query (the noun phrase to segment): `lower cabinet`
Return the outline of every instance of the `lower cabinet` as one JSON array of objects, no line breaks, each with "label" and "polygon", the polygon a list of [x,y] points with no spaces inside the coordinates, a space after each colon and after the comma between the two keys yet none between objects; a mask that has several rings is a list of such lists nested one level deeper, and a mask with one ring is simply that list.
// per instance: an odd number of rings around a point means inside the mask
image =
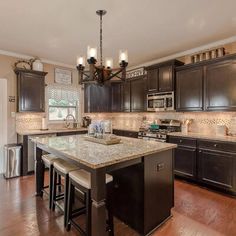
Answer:
[{"label": "lower cabinet", "polygon": [[197,149],[196,151],[197,146],[196,139],[179,137],[169,137],[169,142],[172,143],[176,144],[179,146],[175,149],[174,154],[174,171],[175,175],[191,179],[196,179],[197,173],[197,168],[196,164],[197,160]]},{"label": "lower cabinet", "polygon": [[174,172],[176,176],[183,177],[186,179],[194,180],[197,183],[220,190],[236,195],[236,143],[217,141],[199,139],[195,139],[179,137],[170,136],[168,140],[171,143],[179,144],[178,145],[174,152]]},{"label": "lower cabinet", "polygon": [[234,191],[235,190],[235,174],[236,168],[235,164],[236,160],[236,154],[232,154],[223,152],[219,152],[208,150],[201,150],[201,148],[198,152],[198,178],[200,182],[206,183],[213,186],[219,187],[223,189]]},{"label": "lower cabinet", "polygon": [[183,146],[178,146],[179,147],[175,149],[174,168],[174,170],[176,175],[184,176],[188,178],[195,179],[196,177],[196,148],[185,147]]}]

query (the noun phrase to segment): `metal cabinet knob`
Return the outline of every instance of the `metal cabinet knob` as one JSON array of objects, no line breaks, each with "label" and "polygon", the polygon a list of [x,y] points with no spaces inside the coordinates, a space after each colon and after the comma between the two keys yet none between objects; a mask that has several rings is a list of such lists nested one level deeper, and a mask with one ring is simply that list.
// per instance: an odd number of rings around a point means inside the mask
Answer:
[{"label": "metal cabinet knob", "polygon": [[178,141],[181,143],[184,141],[180,140]]},{"label": "metal cabinet knob", "polygon": [[219,145],[215,144],[214,143],[214,147],[217,147]]},{"label": "metal cabinet knob", "polygon": [[200,151],[199,149],[199,153],[202,153],[201,149]]}]

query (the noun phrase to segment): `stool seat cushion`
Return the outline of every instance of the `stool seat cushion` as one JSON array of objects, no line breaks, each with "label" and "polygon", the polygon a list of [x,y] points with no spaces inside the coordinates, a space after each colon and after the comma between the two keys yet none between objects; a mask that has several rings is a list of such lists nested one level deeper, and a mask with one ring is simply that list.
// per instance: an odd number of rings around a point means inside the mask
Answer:
[{"label": "stool seat cushion", "polygon": [[[91,189],[91,174],[88,172],[82,169],[78,169],[80,170],[73,171],[69,173],[69,177],[77,183],[81,185],[82,186],[87,189]],[[113,181],[113,177],[111,175],[107,174],[106,175],[106,184]]]},{"label": "stool seat cushion", "polygon": [[45,154],[47,155],[43,155],[42,158],[42,159],[47,166],[48,164],[48,166],[53,164],[55,161],[59,159],[58,157],[52,154]]},{"label": "stool seat cushion", "polygon": [[73,164],[68,162],[61,159],[57,160],[56,159],[54,163],[53,166],[54,164],[54,169],[55,169],[65,174],[67,174],[72,171],[79,169],[79,167]]}]

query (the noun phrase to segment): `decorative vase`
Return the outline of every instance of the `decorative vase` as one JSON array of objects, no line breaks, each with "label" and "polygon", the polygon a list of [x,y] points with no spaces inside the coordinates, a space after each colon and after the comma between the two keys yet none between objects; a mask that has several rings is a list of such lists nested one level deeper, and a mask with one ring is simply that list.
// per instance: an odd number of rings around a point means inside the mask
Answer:
[{"label": "decorative vase", "polygon": [[37,59],[33,62],[32,67],[32,69],[36,71],[43,71],[43,66],[42,62],[38,59]]}]

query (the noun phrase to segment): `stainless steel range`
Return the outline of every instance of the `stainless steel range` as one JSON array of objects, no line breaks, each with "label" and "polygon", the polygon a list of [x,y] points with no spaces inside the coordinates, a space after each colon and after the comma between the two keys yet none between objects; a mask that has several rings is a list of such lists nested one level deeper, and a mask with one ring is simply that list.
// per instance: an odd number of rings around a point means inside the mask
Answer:
[{"label": "stainless steel range", "polygon": [[151,125],[146,129],[140,128],[138,135],[138,138],[146,140],[149,140],[161,142],[167,142],[167,135],[171,132],[180,132],[181,130],[181,122],[176,120],[160,120],[160,122],[159,124]]}]

